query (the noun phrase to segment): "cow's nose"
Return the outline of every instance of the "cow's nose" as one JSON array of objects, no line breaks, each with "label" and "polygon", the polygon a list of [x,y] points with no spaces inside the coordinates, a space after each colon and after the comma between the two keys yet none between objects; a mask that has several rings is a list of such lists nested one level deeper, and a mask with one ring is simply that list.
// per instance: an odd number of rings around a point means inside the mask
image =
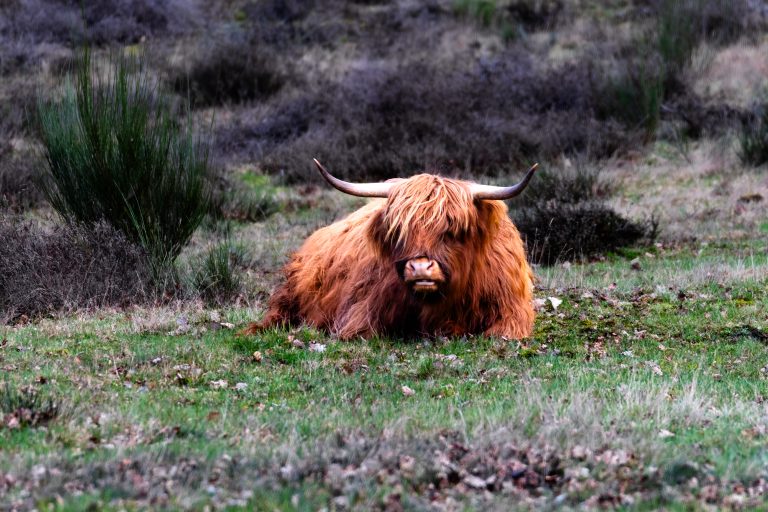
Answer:
[{"label": "cow's nose", "polygon": [[409,260],[406,265],[406,269],[409,273],[414,274],[429,274],[431,270],[435,267],[436,263],[435,261],[427,258],[419,258],[417,259]]},{"label": "cow's nose", "polygon": [[421,281],[425,281],[441,282],[445,280],[445,277],[440,266],[435,260],[425,257],[421,257],[408,260],[404,268],[403,277],[406,282]]}]

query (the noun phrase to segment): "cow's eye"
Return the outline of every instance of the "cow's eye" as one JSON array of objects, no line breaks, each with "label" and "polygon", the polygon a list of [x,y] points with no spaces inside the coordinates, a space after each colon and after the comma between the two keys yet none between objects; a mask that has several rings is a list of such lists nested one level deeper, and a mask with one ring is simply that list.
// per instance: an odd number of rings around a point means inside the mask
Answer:
[{"label": "cow's eye", "polygon": [[443,240],[446,242],[452,242],[457,241],[461,242],[463,238],[463,233],[457,233],[450,231],[449,232],[445,232],[443,236]]}]

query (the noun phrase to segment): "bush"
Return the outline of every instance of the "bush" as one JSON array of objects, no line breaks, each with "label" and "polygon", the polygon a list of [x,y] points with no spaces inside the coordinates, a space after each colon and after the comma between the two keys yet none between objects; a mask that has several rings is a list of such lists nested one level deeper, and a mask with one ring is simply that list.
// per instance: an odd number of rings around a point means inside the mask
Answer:
[{"label": "bush", "polygon": [[757,166],[768,163],[768,104],[763,104],[753,108],[752,116],[742,122],[739,137],[739,145],[738,156],[743,163],[748,165]]},{"label": "bush", "polygon": [[537,172],[535,178],[527,188],[524,193],[513,201],[512,206],[525,208],[534,207],[546,203],[553,203],[576,204],[583,202],[598,201],[605,201],[613,191],[610,182],[602,178],[599,170],[583,162],[577,162],[575,166],[564,169],[557,168],[551,169],[545,167]]},{"label": "bush", "polygon": [[529,257],[533,262],[550,265],[558,262],[590,258],[633,244],[644,238],[653,239],[656,234],[656,222],[638,223],[622,217],[604,203],[609,191],[607,185],[600,179],[597,171],[578,167],[570,171],[540,171],[525,193],[513,202],[511,215],[526,244]]},{"label": "bush", "polygon": [[241,33],[227,36],[229,40],[215,42],[197,51],[186,68],[177,71],[171,82],[174,90],[189,97],[193,106],[216,106],[267,98],[279,90],[285,80],[283,74],[278,68],[277,59],[266,45],[261,45],[251,37]]},{"label": "bush", "polygon": [[544,73],[537,70],[527,55],[508,55],[498,61],[479,65],[469,72],[433,68],[423,63],[405,65],[394,70],[372,67],[354,70],[340,84],[322,83],[298,97],[285,96],[268,107],[259,109],[256,122],[231,123],[218,133],[222,158],[260,159],[265,170],[293,182],[316,178],[311,164],[313,156],[327,163],[340,175],[352,179],[372,179],[389,178],[429,168],[450,172],[496,174],[531,159],[583,153],[598,157],[608,156],[625,146],[630,137],[617,121],[596,119],[593,114],[589,69],[575,65]]},{"label": "bush", "polygon": [[35,155],[27,153],[20,155],[15,155],[13,151],[0,143],[0,210],[7,208],[18,212],[39,206],[45,199],[36,183],[36,169],[37,159]]},{"label": "bush", "polygon": [[531,31],[554,27],[558,18],[564,7],[562,0],[513,0],[499,3],[495,0],[455,0],[454,9],[458,14],[471,17],[478,21],[484,27],[494,26],[500,29],[503,39],[513,39],[520,30]]},{"label": "bush", "polygon": [[30,224],[23,224],[0,217],[0,291],[0,320],[5,322],[25,316],[34,317],[60,311],[107,306],[126,306],[151,299],[151,275],[144,251],[132,243],[121,233],[104,222],[90,228],[80,227],[57,228],[52,232],[47,232]]},{"label": "bush", "polygon": [[203,16],[200,2],[192,0],[104,0],[85,2],[78,0],[11,0],[0,7],[0,41],[8,42],[21,40],[28,44],[44,43],[81,44],[86,41],[96,45],[108,44],[113,42],[131,44],[137,43],[143,38],[187,33],[200,25],[199,21]]},{"label": "bush", "polygon": [[565,6],[563,0],[512,0],[506,8],[510,16],[528,30],[547,28],[553,28],[557,21]]},{"label": "bush", "polygon": [[602,203],[596,202],[584,202],[579,204],[551,203],[520,210],[515,215],[515,222],[525,241],[529,257],[534,262],[549,265],[559,262],[592,258],[620,248],[631,245],[652,234],[652,227],[637,223],[624,218]]},{"label": "bush", "polygon": [[95,77],[87,51],[79,63],[74,89],[69,88],[62,102],[39,104],[41,136],[48,165],[42,183],[44,193],[54,208],[70,223],[90,224],[104,220],[124,233],[132,242],[142,244],[150,259],[157,277],[168,270],[207,212],[209,203],[207,148],[192,132],[189,126],[179,127],[166,100],[152,85],[140,60],[120,58],[113,62],[111,76],[104,81]]},{"label": "bush", "polygon": [[200,294],[207,302],[221,304],[228,302],[242,291],[242,280],[240,275],[241,269],[245,262],[245,251],[243,247],[236,245],[229,241],[225,241],[212,247],[204,257],[194,277],[194,285]]}]

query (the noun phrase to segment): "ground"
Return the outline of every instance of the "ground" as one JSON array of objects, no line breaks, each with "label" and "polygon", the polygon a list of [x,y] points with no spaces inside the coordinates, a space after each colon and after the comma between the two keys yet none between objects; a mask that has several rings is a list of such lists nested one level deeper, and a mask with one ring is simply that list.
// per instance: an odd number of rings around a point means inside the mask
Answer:
[{"label": "ground", "polygon": [[[538,318],[533,336],[520,341],[474,337],[408,340],[378,339],[342,342],[310,329],[268,332],[261,336],[239,337],[235,328],[263,314],[263,294],[241,305],[215,309],[195,304],[84,313],[3,328],[0,355],[3,380],[0,398],[0,485],[3,507],[26,509],[251,507],[274,510],[414,509],[445,510],[604,506],[638,509],[695,509],[709,505],[738,508],[760,507],[768,490],[765,449],[768,432],[768,298],[765,279],[768,254],[761,203],[739,202],[739,193],[763,191],[766,175],[742,169],[686,182],[686,186],[653,188],[644,183],[663,181],[670,166],[687,168],[674,179],[700,175],[712,145],[698,142],[687,157],[657,145],[642,162],[615,162],[617,170],[631,168],[615,200],[618,206],[656,212],[661,189],[667,205],[682,205],[660,211],[671,238],[597,261],[536,268]],[[303,206],[239,228],[269,268],[275,268],[309,231],[360,204],[328,191],[313,190]],[[721,180],[735,183],[729,194],[707,194]],[[707,196],[709,214],[684,198]],[[253,275],[268,290],[276,272]],[[692,233],[687,242],[670,242],[686,229]]]},{"label": "ground", "polygon": [[[57,95],[75,50],[71,35],[78,11],[96,18],[96,55],[145,53],[159,83],[187,80],[209,60],[251,87],[253,62],[287,82],[281,90],[246,100],[226,95],[192,112],[214,139],[212,161],[236,193],[229,214],[205,221],[177,261],[183,291],[121,308],[97,308],[68,303],[33,318],[0,310],[0,377],[0,510],[465,510],[556,509],[693,510],[768,509],[768,168],[744,164],[738,157],[740,123],[765,98],[768,49],[765,7],[755,1],[684,3],[714,8],[711,21],[723,34],[699,41],[678,77],[686,86],[663,101],[656,133],[642,137],[613,137],[613,129],[637,130],[604,117],[585,123],[581,103],[601,107],[590,80],[602,80],[601,65],[615,74],[644,61],[645,33],[660,25],[648,13],[671,1],[534,2],[540,22],[510,26],[509,8],[526,2],[476,0],[316,2],[305,19],[301,1],[128,2],[156,15],[134,20],[119,0],[65,6],[57,0],[29,0],[0,8],[0,105],[0,204],[0,222],[43,225],[43,235],[62,222],[32,185],[42,150],[26,114],[35,110],[37,90]],[[589,260],[535,267],[537,317],[533,334],[522,341],[479,337],[353,340],[344,342],[307,327],[242,337],[237,330],[263,316],[267,297],[280,278],[279,268],[307,235],[366,203],[330,189],[310,172],[312,156],[351,179],[375,179],[362,171],[416,173],[397,162],[451,157],[457,143],[476,152],[489,132],[473,133],[474,127],[503,130],[501,140],[555,149],[549,154],[525,154],[525,167],[500,149],[501,166],[473,177],[496,185],[515,181],[534,155],[550,172],[586,165],[610,185],[606,202],[617,212],[639,222],[652,218],[659,228],[657,239]],[[210,247],[231,244],[243,250],[242,284],[218,304],[190,285]],[[403,90],[425,95],[426,112],[407,112],[422,101],[404,102],[391,125],[385,122],[390,81]],[[551,91],[519,111],[502,100],[516,88]],[[401,143],[393,126],[407,133],[406,142],[427,125],[427,146],[377,148],[381,138]],[[471,90],[495,63],[518,63],[492,86]],[[455,99],[454,89],[475,101],[459,101],[442,117],[428,106]],[[470,156],[448,166],[454,176],[473,179]],[[276,214],[263,218],[250,194],[266,198]],[[589,156],[602,139],[619,141],[618,149]],[[763,17],[755,29],[739,13],[753,11]],[[424,61],[441,71],[422,84]],[[559,20],[548,20],[547,6],[564,6]],[[573,151],[560,148],[558,136],[577,145]],[[680,119],[701,113],[701,126]],[[497,116],[494,102],[514,109]],[[459,120],[446,131],[439,120]],[[727,38],[728,26],[745,33]]]}]

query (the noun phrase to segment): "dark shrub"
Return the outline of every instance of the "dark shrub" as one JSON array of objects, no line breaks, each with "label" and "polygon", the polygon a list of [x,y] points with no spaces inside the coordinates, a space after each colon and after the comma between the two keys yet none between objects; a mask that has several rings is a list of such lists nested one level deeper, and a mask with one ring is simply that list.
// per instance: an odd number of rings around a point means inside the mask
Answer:
[{"label": "dark shrub", "polygon": [[527,31],[531,31],[554,27],[558,17],[564,7],[564,3],[560,0],[516,0],[500,3],[493,0],[456,0],[453,5],[457,13],[476,19],[484,27],[496,26],[501,29],[503,39],[512,39],[520,29]]},{"label": "dark shrub", "polygon": [[38,84],[27,78],[14,78],[3,81],[4,90],[0,90],[5,96],[0,104],[0,144],[9,144],[11,139],[30,135],[34,130],[34,115],[36,104],[36,99],[34,91]]},{"label": "dark shrub", "polygon": [[88,224],[104,220],[124,233],[130,240],[143,245],[158,276],[168,270],[207,212],[209,202],[207,148],[192,132],[189,126],[179,127],[166,100],[153,86],[140,60],[119,59],[113,64],[111,76],[105,81],[96,78],[87,52],[79,64],[74,90],[69,90],[61,103],[40,103],[39,111],[42,141],[48,166],[42,183],[44,192],[51,204],[68,222]]},{"label": "dark shrub", "polygon": [[201,24],[202,12],[200,3],[195,0],[103,0],[83,2],[79,0],[10,0],[0,5],[0,40],[5,41],[23,40],[28,44],[43,43],[80,44],[86,41],[98,45],[114,42],[123,43],[137,43],[144,37],[155,37],[187,33]]},{"label": "dark shrub", "polygon": [[547,264],[593,257],[636,243],[642,239],[655,237],[656,227],[653,221],[644,224],[631,221],[622,217],[604,203],[609,191],[606,182],[602,181],[596,171],[578,167],[574,170],[541,170],[524,194],[512,202],[513,209],[511,215],[525,242],[530,259],[537,263]]},{"label": "dark shrub", "polygon": [[211,303],[222,304],[230,301],[242,291],[242,281],[241,274],[245,261],[245,252],[244,248],[227,240],[212,247],[203,258],[194,277],[194,287],[207,302]]},{"label": "dark shrub", "polygon": [[325,161],[337,174],[355,179],[389,178],[429,168],[452,172],[494,174],[507,171],[530,159],[584,153],[595,156],[607,156],[624,147],[629,137],[620,124],[612,120],[600,121],[593,116],[589,70],[582,66],[570,66],[546,73],[538,72],[527,55],[513,55],[497,62],[480,65],[470,72],[435,69],[425,64],[413,64],[394,69],[372,67],[355,70],[339,84],[318,84],[304,96],[285,96],[266,109],[257,109],[257,121],[243,124],[233,123],[219,132],[221,156],[260,160],[267,171],[295,182],[314,175],[311,165],[313,156]]},{"label": "dark shrub", "polygon": [[44,202],[44,197],[36,182],[38,159],[34,154],[28,153],[17,155],[9,148],[0,143],[0,210],[7,208],[17,212],[36,207]]},{"label": "dark shrub", "polygon": [[228,41],[208,43],[206,47],[198,49],[187,68],[180,70],[172,80],[173,89],[189,98],[193,106],[214,106],[266,98],[278,91],[285,79],[282,72],[278,69],[277,60],[272,50],[245,34],[227,35]]},{"label": "dark shrub", "polygon": [[738,154],[741,161],[745,164],[757,166],[768,163],[768,103],[754,107],[750,117],[746,119],[742,122],[739,136],[739,147]]},{"label": "dark shrub", "polygon": [[31,136],[33,123],[29,123],[29,118],[34,116],[35,105],[34,88],[27,79],[11,78],[4,83],[5,90],[0,90],[0,95],[4,92],[7,96],[0,104],[0,208],[9,207],[15,210],[22,210],[39,205],[44,201],[42,194],[33,181],[39,166],[39,158],[32,145]]},{"label": "dark shrub", "polygon": [[525,241],[529,257],[534,262],[550,265],[559,262],[595,257],[620,248],[632,245],[650,234],[649,227],[624,218],[605,205],[598,202],[583,202],[576,204],[548,203],[538,206],[518,210],[513,214],[514,220]]},{"label": "dark shrub", "polygon": [[14,222],[6,218],[0,218],[0,279],[0,320],[9,321],[23,316],[33,317],[59,311],[106,306],[122,306],[142,302],[151,298],[151,282],[148,262],[142,249],[131,243],[123,234],[103,222],[91,227],[58,228],[49,233],[30,224]]},{"label": "dark shrub", "polygon": [[564,169],[557,168],[549,169],[546,165],[536,173],[535,178],[520,197],[511,202],[513,207],[531,207],[550,202],[570,204],[576,204],[587,201],[603,201],[609,197],[612,191],[610,182],[602,178],[599,171],[595,168],[579,161],[575,166]]},{"label": "dark shrub", "polygon": [[561,0],[514,0],[508,3],[506,9],[512,19],[519,23],[528,30],[532,30],[546,28],[552,28],[556,24],[558,17],[564,9],[564,2]]}]

